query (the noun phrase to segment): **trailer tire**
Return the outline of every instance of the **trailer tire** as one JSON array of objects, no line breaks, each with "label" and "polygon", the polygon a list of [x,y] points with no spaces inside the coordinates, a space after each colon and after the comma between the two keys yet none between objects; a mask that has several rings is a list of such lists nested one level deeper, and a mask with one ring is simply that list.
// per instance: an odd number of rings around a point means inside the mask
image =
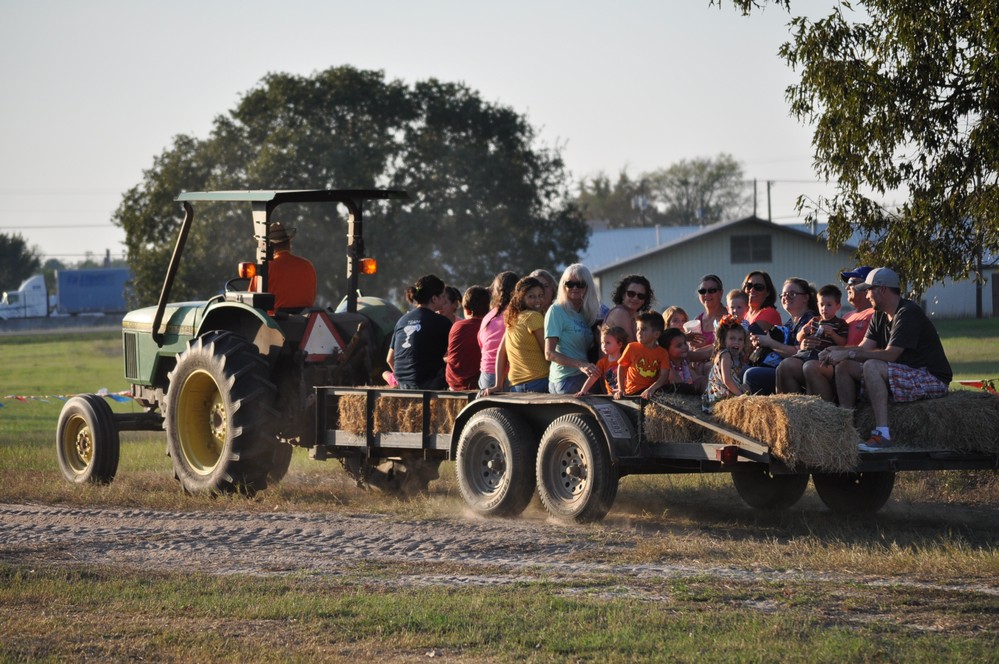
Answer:
[{"label": "trailer tire", "polygon": [[841,474],[812,474],[813,482],[817,493],[824,504],[832,511],[843,515],[872,514],[881,509],[888,500],[894,487],[895,473],[890,471]]},{"label": "trailer tire", "polygon": [[115,478],[120,456],[120,438],[111,408],[101,395],[85,394],[70,398],[62,408],[57,425],[56,450],[61,472],[68,481],[75,484],[91,483],[100,484],[110,483]]},{"label": "trailer tire", "polygon": [[556,419],[547,428],[542,437],[536,463],[538,491],[542,502],[551,516],[560,521],[582,523],[597,521],[603,518],[611,508],[617,493],[619,477],[610,462],[609,454],[600,431],[592,417],[579,414],[567,414]]},{"label": "trailer tire", "polygon": [[802,496],[807,488],[808,480],[808,475],[773,475],[763,466],[751,470],[732,472],[732,480],[738,493],[745,503],[756,509],[765,510],[782,510],[793,506]]},{"label": "trailer tire", "polygon": [[169,387],[165,399],[165,422],[169,450],[176,476],[185,492],[192,494],[208,493],[213,495],[235,493],[251,495],[267,486],[267,478],[274,462],[276,441],[273,431],[279,418],[273,408],[277,388],[268,378],[268,364],[254,346],[235,334],[223,331],[209,333],[190,341],[186,350],[178,356],[176,366],[169,376]]},{"label": "trailer tire", "polygon": [[533,458],[536,448],[534,444],[535,436],[525,421],[510,409],[488,408],[474,414],[462,431],[456,450],[456,471],[460,493],[471,510],[482,516],[516,516],[523,512],[533,497],[535,480]]}]

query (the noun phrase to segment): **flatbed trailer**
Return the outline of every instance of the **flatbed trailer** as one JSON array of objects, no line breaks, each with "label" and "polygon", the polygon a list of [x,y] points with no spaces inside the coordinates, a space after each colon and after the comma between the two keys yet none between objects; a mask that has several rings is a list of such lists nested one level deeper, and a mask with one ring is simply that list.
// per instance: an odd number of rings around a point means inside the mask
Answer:
[{"label": "flatbed trailer", "polygon": [[[609,511],[616,495],[620,478],[634,474],[730,473],[739,495],[751,507],[770,510],[788,508],[801,498],[811,477],[820,498],[835,513],[876,513],[889,499],[897,472],[923,470],[999,469],[999,455],[908,448],[861,454],[853,473],[830,473],[814,468],[791,468],[773,455],[768,444],[717,424],[709,418],[657,402],[656,406],[724,436],[728,442],[710,443],[646,439],[644,421],[650,402],[640,398],[616,400],[607,397],[509,393],[477,398],[476,393],[349,387],[316,387],[316,437],[309,456],[316,459],[336,458],[356,465],[365,458],[395,458],[430,462],[455,461],[461,494],[472,510],[484,516],[513,516],[526,508],[536,490],[549,513],[558,520],[580,522],[599,520]],[[376,423],[380,399],[413,400],[421,404],[418,431],[379,431]],[[364,398],[363,433],[345,428],[338,402],[345,397]],[[461,404],[449,431],[435,423],[434,403],[444,401]]]}]

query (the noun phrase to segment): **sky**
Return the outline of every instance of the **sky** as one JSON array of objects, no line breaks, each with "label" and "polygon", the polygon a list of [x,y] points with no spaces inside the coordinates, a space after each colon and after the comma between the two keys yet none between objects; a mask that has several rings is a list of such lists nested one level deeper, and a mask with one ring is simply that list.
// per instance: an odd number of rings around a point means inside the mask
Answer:
[{"label": "sky", "polygon": [[817,182],[812,166],[811,129],[789,116],[784,93],[797,77],[776,53],[788,36],[789,16],[774,6],[745,18],[729,5],[712,7],[707,0],[534,1],[477,2],[466,0],[355,1],[153,0],[0,0],[0,64],[0,233],[19,233],[44,256],[72,264],[92,255],[122,257],[124,233],[110,222],[124,192],[142,181],[142,174],[179,134],[208,137],[214,118],[227,112],[270,71],[307,75],[339,64],[384,71],[386,77],[411,83],[428,78],[463,82],[487,100],[508,106],[528,117],[545,146],[559,146],[575,181],[602,171],[614,177],[624,168],[633,176],[683,160],[729,153],[742,163],[747,178],[760,180],[760,216],[767,217],[764,181],[772,180],[772,215],[775,221],[793,222],[795,198],[832,192],[830,186]]}]

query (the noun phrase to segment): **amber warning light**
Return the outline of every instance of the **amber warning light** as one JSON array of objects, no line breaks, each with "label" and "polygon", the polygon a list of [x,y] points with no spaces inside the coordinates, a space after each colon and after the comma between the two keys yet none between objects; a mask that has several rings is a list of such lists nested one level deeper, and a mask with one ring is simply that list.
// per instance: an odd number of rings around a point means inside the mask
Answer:
[{"label": "amber warning light", "polygon": [[241,262],[238,266],[238,274],[239,278],[252,279],[257,275],[257,264],[250,262]]},{"label": "amber warning light", "polygon": [[372,275],[377,273],[377,261],[373,258],[367,257],[360,260],[360,274]]}]

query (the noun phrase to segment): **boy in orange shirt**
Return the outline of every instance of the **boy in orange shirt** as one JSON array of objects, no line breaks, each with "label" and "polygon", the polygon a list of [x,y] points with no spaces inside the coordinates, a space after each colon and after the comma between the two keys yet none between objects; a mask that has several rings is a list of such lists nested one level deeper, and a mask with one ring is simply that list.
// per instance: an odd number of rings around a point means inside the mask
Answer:
[{"label": "boy in orange shirt", "polygon": [[664,321],[661,315],[650,312],[640,314],[637,320],[637,341],[628,344],[618,362],[618,387],[614,394],[615,399],[627,395],[639,395],[647,400],[668,381],[669,375],[669,356],[666,350],[659,346],[658,341],[664,329]]}]

